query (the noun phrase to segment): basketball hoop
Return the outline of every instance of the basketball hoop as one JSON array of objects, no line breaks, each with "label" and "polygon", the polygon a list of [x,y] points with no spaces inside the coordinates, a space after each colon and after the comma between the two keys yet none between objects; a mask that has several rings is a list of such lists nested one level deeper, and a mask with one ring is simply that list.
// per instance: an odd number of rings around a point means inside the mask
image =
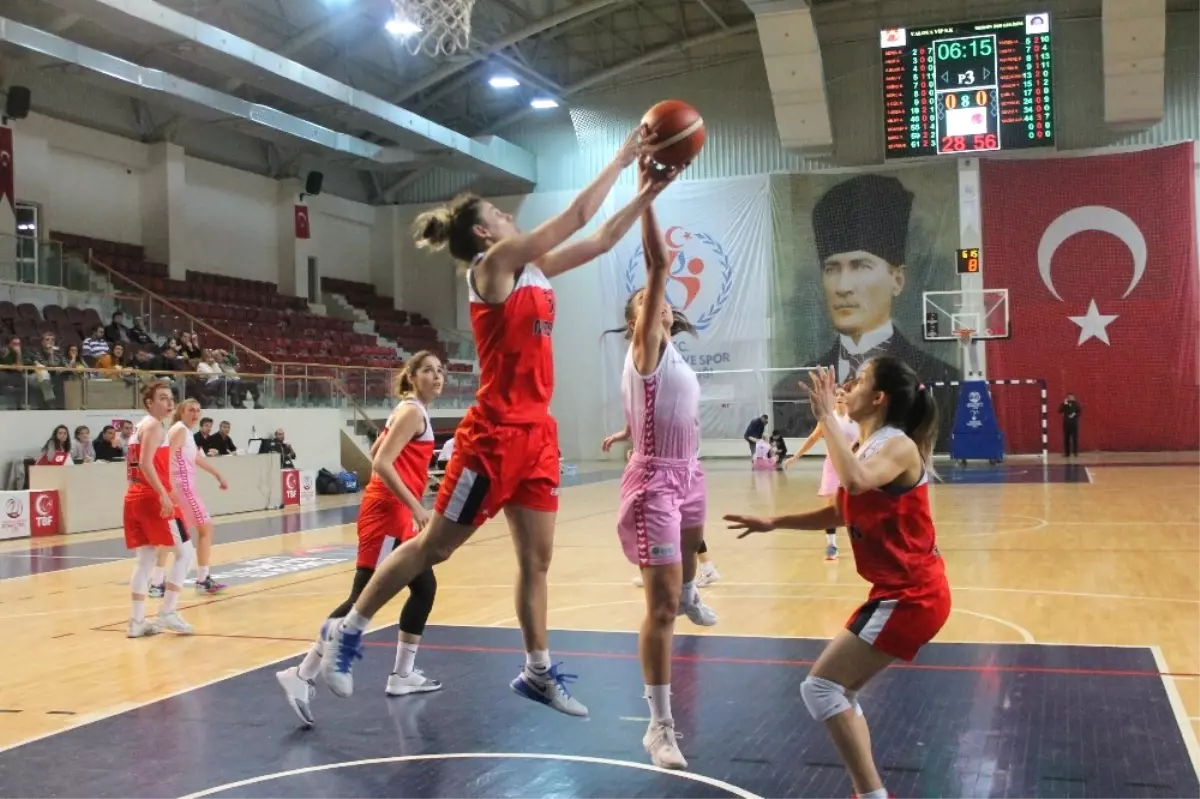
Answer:
[{"label": "basketball hoop", "polygon": [[975,331],[974,329],[967,328],[953,330],[954,337],[955,336],[963,346],[968,346],[972,341]]},{"label": "basketball hoop", "polygon": [[453,55],[458,52],[467,50],[470,42],[471,16],[475,0],[391,0],[395,13],[395,21],[404,45],[413,56],[423,52],[432,57]]}]

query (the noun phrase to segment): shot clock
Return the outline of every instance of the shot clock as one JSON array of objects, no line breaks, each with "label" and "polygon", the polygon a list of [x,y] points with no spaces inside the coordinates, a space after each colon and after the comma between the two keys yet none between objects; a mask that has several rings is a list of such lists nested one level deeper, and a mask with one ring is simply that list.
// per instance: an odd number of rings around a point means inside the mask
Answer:
[{"label": "shot clock", "polygon": [[1019,18],[917,29],[890,29],[880,32],[883,51],[886,157],[890,159],[1053,146],[1054,141],[1049,14],[1032,14]]},{"label": "shot clock", "polygon": [[957,249],[957,274],[961,275],[966,274],[978,274],[980,271],[980,248]]}]

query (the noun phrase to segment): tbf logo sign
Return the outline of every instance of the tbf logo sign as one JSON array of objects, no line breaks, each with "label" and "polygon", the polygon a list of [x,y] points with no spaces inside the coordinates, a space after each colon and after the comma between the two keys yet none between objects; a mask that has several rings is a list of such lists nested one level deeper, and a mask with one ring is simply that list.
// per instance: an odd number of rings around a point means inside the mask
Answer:
[{"label": "tbf logo sign", "polygon": [[300,474],[298,470],[292,469],[282,470],[283,506],[300,505]]},{"label": "tbf logo sign", "polygon": [[0,492],[0,508],[4,508],[0,519],[0,539],[6,539],[45,535],[55,535],[60,532],[59,505],[57,491],[17,491],[13,492]]}]

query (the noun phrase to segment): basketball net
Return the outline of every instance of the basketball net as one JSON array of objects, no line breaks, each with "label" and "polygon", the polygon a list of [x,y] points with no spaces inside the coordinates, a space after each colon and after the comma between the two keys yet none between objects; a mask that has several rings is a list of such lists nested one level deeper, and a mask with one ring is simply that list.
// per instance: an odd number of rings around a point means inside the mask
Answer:
[{"label": "basketball net", "polygon": [[973,328],[955,329],[954,334],[958,339],[963,350],[963,362],[966,372],[965,379],[977,376],[981,378],[982,374],[978,362],[978,356]]},{"label": "basketball net", "polygon": [[420,28],[419,32],[403,35],[402,41],[412,56],[423,52],[430,56],[449,56],[468,49],[470,40],[471,16],[475,0],[391,0],[397,20],[414,24]]}]

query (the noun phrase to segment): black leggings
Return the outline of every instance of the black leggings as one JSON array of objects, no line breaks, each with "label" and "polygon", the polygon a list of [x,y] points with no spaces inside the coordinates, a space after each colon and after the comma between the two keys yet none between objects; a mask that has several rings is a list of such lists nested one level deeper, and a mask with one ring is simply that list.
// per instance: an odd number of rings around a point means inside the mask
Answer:
[{"label": "black leggings", "polygon": [[[437,581],[432,569],[428,569],[421,573],[408,585],[409,595],[401,611],[399,622],[400,632],[418,636],[422,635],[433,606],[437,588]],[[330,618],[344,618],[349,612],[374,573],[374,568],[357,567],[350,596],[330,614]]]}]

